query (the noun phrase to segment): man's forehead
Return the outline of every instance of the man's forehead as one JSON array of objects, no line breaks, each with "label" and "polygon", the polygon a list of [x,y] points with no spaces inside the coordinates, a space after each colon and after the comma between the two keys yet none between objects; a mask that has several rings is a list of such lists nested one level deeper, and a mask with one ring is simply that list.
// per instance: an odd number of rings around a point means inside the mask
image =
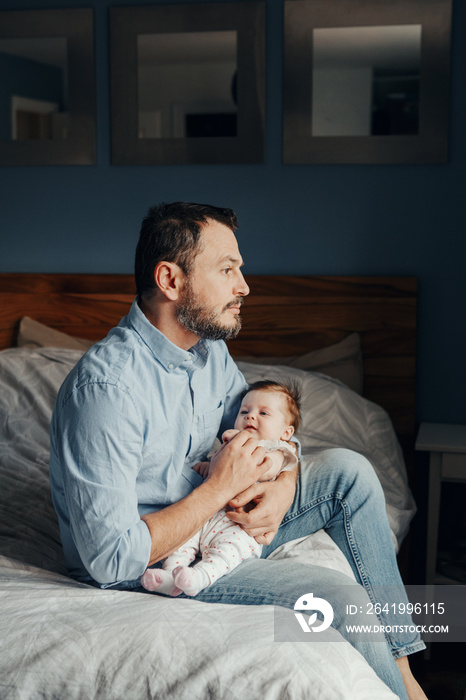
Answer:
[{"label": "man's forehead", "polygon": [[198,255],[207,257],[212,261],[216,263],[230,263],[236,265],[243,265],[242,257],[239,251],[237,240],[235,235],[231,229],[217,221],[209,220],[207,224],[202,229],[202,247]]},{"label": "man's forehead", "polygon": [[229,263],[236,265],[242,266],[244,263],[240,254],[235,255],[229,254],[222,255],[224,256],[219,256],[218,261],[220,264]]}]

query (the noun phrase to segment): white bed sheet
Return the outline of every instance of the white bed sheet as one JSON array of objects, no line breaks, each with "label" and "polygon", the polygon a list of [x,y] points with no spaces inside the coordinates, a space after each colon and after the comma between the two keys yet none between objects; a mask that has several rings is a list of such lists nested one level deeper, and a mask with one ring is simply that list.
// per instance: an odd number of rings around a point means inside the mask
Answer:
[{"label": "white bed sheet", "polygon": [[[251,698],[270,699],[369,700],[395,697],[376,676],[361,656],[334,631],[336,641],[310,644],[292,642],[280,643],[273,641],[273,607],[209,605],[192,600],[174,600],[152,595],[117,591],[102,591],[68,579],[48,485],[49,423],[57,388],[82,353],[76,351],[48,348],[35,350],[15,349],[0,352],[0,602],[2,613],[0,668],[0,697],[4,700],[56,699],[137,700],[144,698]],[[333,567],[352,576],[350,566],[326,533],[322,531],[279,548],[272,556]],[[327,447],[328,437],[318,438],[306,434],[306,420],[300,436],[304,450]],[[314,375],[313,406],[317,407],[317,390],[330,380]],[[311,420],[317,436],[317,417]],[[373,433],[385,434],[386,427]],[[310,444],[320,439],[326,444]]]},{"label": "white bed sheet", "polygon": [[339,641],[308,644],[273,641],[273,608],[269,606],[244,606],[210,605],[189,600],[176,600],[136,593],[95,589],[54,573],[22,565],[0,557],[0,603],[2,607],[2,651],[0,657],[0,695],[3,700],[49,700],[140,700],[152,698],[186,700],[213,698],[217,700],[375,700],[393,700],[396,696],[380,681],[361,656],[347,643]]}]

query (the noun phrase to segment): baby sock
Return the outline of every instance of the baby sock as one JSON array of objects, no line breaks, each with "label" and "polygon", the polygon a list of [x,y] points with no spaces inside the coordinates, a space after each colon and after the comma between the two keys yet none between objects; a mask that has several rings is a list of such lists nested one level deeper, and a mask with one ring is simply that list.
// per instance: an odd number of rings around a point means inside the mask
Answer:
[{"label": "baby sock", "polygon": [[206,573],[197,566],[193,567],[185,566],[178,566],[172,570],[175,586],[189,596],[195,596],[203,589],[210,585],[210,582]]},{"label": "baby sock", "polygon": [[172,596],[177,596],[182,592],[176,585],[173,578],[172,573],[159,568],[148,568],[141,578],[141,583],[143,587],[150,591],[161,593]]}]

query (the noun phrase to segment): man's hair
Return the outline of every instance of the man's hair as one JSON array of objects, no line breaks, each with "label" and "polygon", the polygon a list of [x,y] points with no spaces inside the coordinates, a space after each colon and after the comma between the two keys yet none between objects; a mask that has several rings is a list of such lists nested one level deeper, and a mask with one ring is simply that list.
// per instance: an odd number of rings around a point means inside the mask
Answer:
[{"label": "man's hair", "polygon": [[290,418],[290,425],[292,425],[297,432],[301,422],[301,394],[298,385],[292,382],[286,384],[273,380],[259,380],[249,385],[243,392],[242,398],[252,391],[261,390],[281,393],[284,397],[286,401],[286,405]]},{"label": "man's hair", "polygon": [[154,272],[155,267],[159,262],[164,261],[176,263],[187,276],[191,272],[196,255],[200,252],[200,235],[203,227],[212,219],[227,226],[234,232],[237,227],[237,220],[235,212],[231,209],[221,208],[210,205],[181,202],[175,202],[170,204],[164,203],[150,208],[142,223],[135,258],[135,280],[138,295],[143,295],[155,289]]}]

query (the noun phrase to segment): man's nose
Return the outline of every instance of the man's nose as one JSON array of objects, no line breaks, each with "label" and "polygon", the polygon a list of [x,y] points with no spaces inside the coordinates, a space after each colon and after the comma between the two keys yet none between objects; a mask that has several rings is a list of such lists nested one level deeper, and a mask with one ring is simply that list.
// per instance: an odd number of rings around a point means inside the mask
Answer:
[{"label": "man's nose", "polygon": [[241,271],[238,271],[238,278],[237,283],[235,287],[235,294],[241,296],[247,296],[250,292],[250,290]]}]

